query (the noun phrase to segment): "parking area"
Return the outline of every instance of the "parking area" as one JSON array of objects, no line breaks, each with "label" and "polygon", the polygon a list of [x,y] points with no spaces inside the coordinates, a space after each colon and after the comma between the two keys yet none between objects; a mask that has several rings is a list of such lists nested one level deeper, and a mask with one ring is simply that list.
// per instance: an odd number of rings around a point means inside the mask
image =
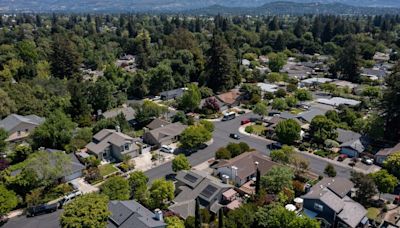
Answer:
[{"label": "parking area", "polygon": [[154,151],[146,153],[134,158],[133,159],[135,163],[135,168],[134,170],[146,171],[150,169],[165,163],[172,160],[175,156],[174,154],[162,152],[159,149]]},{"label": "parking area", "polygon": [[97,192],[99,190],[98,188],[91,185],[87,183],[84,179],[85,178],[78,178],[71,181],[70,182],[76,189],[80,191],[84,194],[93,192]]}]

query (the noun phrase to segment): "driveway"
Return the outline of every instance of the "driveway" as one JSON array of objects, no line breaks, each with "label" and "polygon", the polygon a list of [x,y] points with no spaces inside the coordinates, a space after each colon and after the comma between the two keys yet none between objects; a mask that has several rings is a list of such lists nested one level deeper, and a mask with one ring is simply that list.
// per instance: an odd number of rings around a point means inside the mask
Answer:
[{"label": "driveway", "polygon": [[84,194],[90,193],[93,192],[97,192],[99,190],[98,188],[91,185],[87,183],[84,179],[85,178],[78,178],[71,181],[70,182],[72,185]]}]

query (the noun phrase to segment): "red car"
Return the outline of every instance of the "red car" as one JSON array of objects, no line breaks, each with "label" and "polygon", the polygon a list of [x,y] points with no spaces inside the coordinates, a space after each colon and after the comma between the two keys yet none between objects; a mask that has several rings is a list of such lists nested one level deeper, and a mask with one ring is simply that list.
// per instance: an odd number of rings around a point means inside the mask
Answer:
[{"label": "red car", "polygon": [[347,157],[348,159],[348,155],[344,154],[343,154],[339,155],[339,156],[337,160],[340,161],[342,161],[346,159]]},{"label": "red car", "polygon": [[251,122],[249,119],[244,119],[242,120],[241,121],[241,125],[243,125],[247,124]]}]

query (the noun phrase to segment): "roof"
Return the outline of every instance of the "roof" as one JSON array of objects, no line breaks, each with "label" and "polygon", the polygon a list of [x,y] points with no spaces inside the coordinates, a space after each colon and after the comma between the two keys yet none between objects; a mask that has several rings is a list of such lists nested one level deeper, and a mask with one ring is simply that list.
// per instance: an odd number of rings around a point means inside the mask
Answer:
[{"label": "roof", "polygon": [[81,163],[79,161],[76,156],[77,155],[71,154],[69,154],[69,155],[71,159],[71,168],[72,169],[68,170],[70,175],[71,174],[78,172],[79,171],[85,170],[83,169],[87,168]]},{"label": "roof", "polygon": [[0,121],[0,128],[4,128],[7,132],[12,132],[15,127],[22,123],[26,123],[38,126],[44,122],[45,120],[44,118],[34,115],[23,116],[15,114],[11,114],[4,119]]},{"label": "roof", "polygon": [[161,118],[157,118],[155,119],[149,123],[146,127],[151,130],[159,128],[167,125],[171,123],[165,120],[159,119]]},{"label": "roof", "polygon": [[310,84],[316,84],[314,83],[320,84],[330,82],[334,81],[333,80],[329,78],[317,78],[313,77],[315,78],[310,78],[302,80],[301,83]]},{"label": "roof", "polygon": [[339,97],[333,97],[329,99],[321,98],[317,99],[317,102],[320,103],[329,105],[334,106],[347,105],[351,106],[355,106],[361,103],[361,102],[356,100]]},{"label": "roof", "polygon": [[331,83],[340,87],[347,87],[351,89],[353,89],[359,86],[359,84],[354,83],[347,81],[341,80],[337,80]]},{"label": "roof", "polygon": [[400,143],[399,143],[394,146],[395,147],[390,148],[386,148],[382,149],[376,153],[376,156],[388,156],[394,153],[399,152],[400,152]]},{"label": "roof", "polygon": [[108,220],[108,227],[133,227],[137,228],[158,227],[165,227],[166,225],[164,222],[156,220],[155,214],[134,200],[130,200],[128,201],[109,201],[108,207],[111,213]]},{"label": "roof", "polygon": [[370,68],[365,68],[361,70],[361,75],[368,76],[375,76],[379,78],[385,77],[387,74],[387,72],[386,71],[382,69]]},{"label": "roof", "polygon": [[161,95],[159,96],[164,97],[168,99],[171,98],[176,98],[182,96],[183,94],[186,90],[186,88],[179,88],[177,89],[170,90],[168,91],[164,91],[159,94]]},{"label": "roof", "polygon": [[325,177],[327,178],[324,178],[312,187],[308,193],[304,196],[301,198],[318,198],[322,195],[319,194],[325,190],[323,189],[327,189],[339,197],[342,198],[348,194],[354,186],[354,185],[351,181],[346,178],[341,177],[329,178]]},{"label": "roof", "polygon": [[364,151],[365,149],[364,143],[359,139],[355,139],[347,142],[342,143],[340,146],[341,147],[345,147],[350,148],[354,150],[355,150],[360,153]]},{"label": "roof", "polygon": [[367,214],[367,210],[360,204],[356,202],[347,196],[345,196],[342,201],[344,202],[344,205],[342,211],[337,215],[340,219],[351,227],[357,227],[357,226],[363,219],[366,215]]},{"label": "roof", "polygon": [[[108,129],[104,129],[99,132],[93,136],[93,141],[86,145],[86,148],[90,151],[94,153],[98,154],[102,152],[108,147],[111,145],[114,145],[119,147],[123,145],[128,141],[132,143],[133,143],[135,139],[129,136],[117,131]],[[138,145],[134,144],[133,145],[137,147],[137,146]]]},{"label": "roof", "polygon": [[234,196],[238,194],[239,193],[234,190],[234,189],[230,189],[226,191],[223,193],[223,196],[227,199],[229,199]]},{"label": "roof", "polygon": [[135,110],[131,107],[124,107],[120,108],[117,108],[109,110],[103,113],[102,116],[107,119],[111,118],[115,118],[116,117],[120,114],[122,113],[127,121],[130,121],[135,119],[135,114],[136,114]]},{"label": "roof", "polygon": [[355,140],[361,138],[361,134],[355,132],[350,130],[346,130],[339,128],[337,130],[338,136],[336,140],[337,142],[342,143],[343,143]]},{"label": "roof", "polygon": [[162,142],[163,140],[173,138],[181,134],[187,127],[187,126],[179,122],[174,123],[170,124],[169,124],[165,126],[154,129],[148,132],[150,134],[159,142]]},{"label": "roof", "polygon": [[326,115],[324,114],[328,111],[326,110],[325,110],[317,108],[311,108],[310,110],[300,113],[297,117],[302,119],[306,121],[307,122],[311,123],[312,119],[317,116],[320,115]]},{"label": "roof", "polygon": [[231,91],[217,95],[216,98],[223,102],[227,104],[232,104],[236,102],[239,98],[241,95],[241,93],[236,89],[232,89]]},{"label": "roof", "polygon": [[278,164],[272,161],[266,156],[257,151],[251,152],[246,152],[239,155],[229,160],[223,160],[218,164],[216,164],[213,168],[231,167],[233,166],[237,167],[237,176],[242,179],[246,178],[256,173],[256,169],[255,162],[258,162],[258,167],[260,171],[261,175],[267,173],[270,169]]},{"label": "roof", "polygon": [[173,204],[168,209],[179,215],[181,218],[185,219],[190,216],[193,216],[195,213],[195,202],[194,198],[189,200]]},{"label": "roof", "polygon": [[269,92],[273,93],[277,91],[278,90],[278,86],[274,84],[262,83],[257,83],[257,86],[261,88],[261,90],[265,92]]}]

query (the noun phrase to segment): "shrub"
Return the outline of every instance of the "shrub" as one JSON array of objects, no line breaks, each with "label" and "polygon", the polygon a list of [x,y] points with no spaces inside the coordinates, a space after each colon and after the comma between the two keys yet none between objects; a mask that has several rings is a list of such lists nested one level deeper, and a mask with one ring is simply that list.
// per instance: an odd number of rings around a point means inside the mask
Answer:
[{"label": "shrub", "polygon": [[251,134],[255,131],[254,130],[252,126],[247,126],[245,129],[246,132],[250,134]]}]

